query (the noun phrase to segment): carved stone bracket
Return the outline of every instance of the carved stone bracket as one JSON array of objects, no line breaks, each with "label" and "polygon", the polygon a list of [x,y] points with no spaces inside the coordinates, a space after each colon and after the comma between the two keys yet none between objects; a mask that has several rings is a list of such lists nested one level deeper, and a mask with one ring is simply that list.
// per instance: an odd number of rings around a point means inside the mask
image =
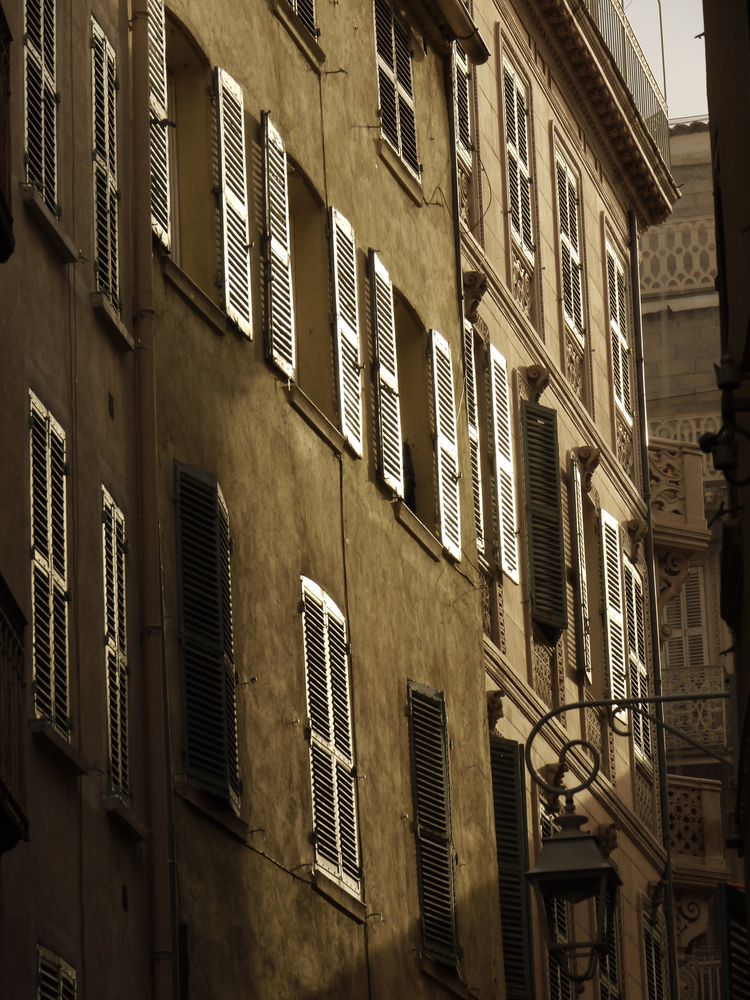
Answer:
[{"label": "carved stone bracket", "polygon": [[[568,764],[558,762],[544,765],[539,768],[539,774],[546,783],[557,788],[564,789],[564,776],[568,769]],[[560,810],[560,795],[548,793],[540,789],[540,797],[544,805],[547,812],[557,816]]]},{"label": "carved stone bracket", "polygon": [[507,694],[506,690],[502,688],[486,692],[488,723],[490,735],[494,732],[498,721],[504,717],[503,704],[503,699]]},{"label": "carved stone bracket", "polygon": [[533,364],[520,369],[527,384],[530,390],[530,394],[533,401],[537,402],[549,384],[551,375],[549,368],[539,364]]},{"label": "carved stone bracket", "polygon": [[709,899],[696,893],[681,894],[677,892],[676,897],[675,915],[676,919],[677,945],[679,950],[686,950],[692,941],[705,932],[708,928],[710,913]]},{"label": "carved stone bracket", "polygon": [[636,517],[626,522],[624,526],[630,541],[630,556],[631,562],[635,563],[638,559],[642,543],[646,536],[648,528],[646,521],[642,518]]},{"label": "carved stone bracket", "polygon": [[615,822],[607,824],[600,824],[597,833],[597,839],[603,854],[607,859],[618,847],[618,829]]},{"label": "carved stone bracket", "polygon": [[584,400],[584,354],[576,339],[566,332],[565,339],[565,375],[574,392],[579,399]]},{"label": "carved stone bracket", "polygon": [[488,278],[482,271],[463,271],[463,289],[465,318],[473,324],[477,320],[479,306],[488,286]]},{"label": "carved stone bracket", "polygon": [[678,449],[659,448],[651,447],[649,454],[651,489],[651,505],[653,510],[673,514],[685,514],[685,491],[684,460],[682,452]]},{"label": "carved stone bracket", "polygon": [[574,455],[580,465],[582,477],[582,486],[584,493],[590,493],[592,486],[592,477],[601,460],[601,450],[593,446],[586,445],[572,449]]},{"label": "carved stone bracket", "polygon": [[616,417],[616,437],[617,453],[618,459],[630,477],[633,478],[634,472],[633,437],[633,431],[626,421],[622,419],[618,413]]},{"label": "carved stone bracket", "polygon": [[524,315],[530,320],[532,319],[532,272],[529,266],[514,247],[512,251],[512,287],[514,298]]},{"label": "carved stone bracket", "polygon": [[658,581],[659,591],[658,600],[659,612],[661,617],[667,604],[671,599],[679,594],[688,574],[690,553],[681,551],[670,551],[657,553]]}]

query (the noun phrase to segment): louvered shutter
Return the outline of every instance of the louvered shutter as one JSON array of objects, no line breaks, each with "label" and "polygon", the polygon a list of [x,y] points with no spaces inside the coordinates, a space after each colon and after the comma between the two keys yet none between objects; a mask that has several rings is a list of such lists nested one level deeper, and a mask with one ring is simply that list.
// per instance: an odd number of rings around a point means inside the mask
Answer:
[{"label": "louvered shutter", "polygon": [[346,218],[335,208],[330,209],[330,219],[337,379],[341,431],[356,454],[360,458],[363,453],[362,402],[362,368],[360,358],[356,253],[356,246],[353,228]]},{"label": "louvered shutter", "polygon": [[664,958],[659,930],[648,922],[648,918],[644,918],[643,929],[643,940],[646,975],[646,994],[647,1000],[664,1000],[666,993]]},{"label": "louvered shutter", "polygon": [[32,621],[34,702],[37,717],[48,719],[65,738],[70,738],[69,701],[67,545],[66,501],[67,495],[66,439],[64,431],[32,393],[30,408],[31,536],[32,566]]},{"label": "louvered shutter", "polygon": [[[645,618],[644,587],[641,575],[629,562],[625,560],[625,583],[627,638],[631,697],[648,697],[650,693],[647,660]],[[635,747],[640,756],[648,762],[652,762],[651,725],[649,720],[633,710],[632,715],[632,730]],[[649,705],[642,705],[643,710],[649,711]]]},{"label": "louvered shutter", "polygon": [[153,232],[167,250],[171,247],[170,196],[169,181],[170,175],[168,130],[167,126],[168,110],[166,58],[165,12],[163,0],[148,0],[148,56],[149,78],[151,218]]},{"label": "louvered shutter", "polygon": [[578,668],[585,677],[588,683],[592,683],[592,662],[585,540],[585,529],[583,509],[583,484],[580,464],[574,456],[570,459],[570,504],[571,530],[574,566],[576,578],[576,624]]},{"label": "louvered shutter", "polygon": [[456,432],[455,402],[451,352],[450,345],[438,331],[432,330],[431,336],[436,442],[438,500],[441,541],[445,549],[454,559],[459,560],[461,556],[461,532],[457,437]]},{"label": "louvered shutter", "polygon": [[[624,699],[627,695],[625,636],[622,577],[622,562],[619,527],[617,520],[602,508],[601,515],[601,544],[603,565],[602,570],[604,589],[604,616],[606,651],[608,666],[609,693],[611,698]],[[625,713],[617,713],[619,718],[623,718]]]},{"label": "louvered shutter", "polygon": [[290,4],[297,14],[305,27],[313,37],[317,37],[318,33],[316,26],[315,15],[315,5],[314,0],[289,0]]},{"label": "louvered shutter", "polygon": [[535,252],[532,221],[528,115],[525,87],[513,67],[505,61],[503,68],[503,90],[506,127],[506,150],[507,154],[511,231],[529,261],[533,263]]},{"label": "louvered shutter", "polygon": [[556,412],[552,409],[523,400],[522,415],[527,523],[527,537],[530,573],[532,616],[537,624],[556,633],[567,627],[567,599],[560,491]]},{"label": "louvered shutter", "polygon": [[117,94],[119,87],[117,77],[115,52],[98,24],[92,17],[93,162],[94,166],[94,244],[96,289],[104,294],[116,311],[120,310],[119,285],[119,199],[117,157]]},{"label": "louvered shutter", "polygon": [[581,339],[584,333],[583,318],[583,299],[578,196],[578,183],[571,171],[559,158],[556,165],[558,205],[558,215],[564,315],[566,322]]},{"label": "louvered shutter", "polygon": [[27,180],[42,193],[45,203],[53,214],[58,215],[60,210],[57,201],[57,153],[56,136],[58,95],[56,85],[56,3],[52,0],[26,0],[24,30],[25,88],[25,159]]},{"label": "louvered shutter", "polygon": [[708,664],[704,576],[703,567],[695,566],[690,568],[682,590],[679,595],[667,603],[666,618],[671,630],[671,635],[666,646],[667,654],[666,665],[669,670],[678,670],[684,668],[699,668]]},{"label": "louvered shutter", "polygon": [[478,553],[485,553],[485,542],[479,429],[477,405],[477,387],[474,342],[474,330],[470,321],[464,320],[464,365],[466,406],[471,466],[474,519]]},{"label": "louvered shutter", "polygon": [[246,336],[252,337],[252,312],[249,243],[249,212],[246,173],[244,107],[242,89],[222,68],[215,68],[215,88],[217,105],[217,133],[224,275],[224,304],[228,316]]},{"label": "louvered shutter", "polygon": [[409,28],[394,12],[391,3],[386,0],[374,0],[381,127],[382,133],[410,169],[418,176],[420,172],[417,147]]},{"label": "louvered shutter", "polygon": [[454,111],[457,153],[466,170],[471,171],[472,165],[472,152],[470,98],[469,65],[466,53],[458,42],[454,42],[452,56]]},{"label": "louvered shutter", "polygon": [[283,140],[265,111],[262,115],[262,127],[264,162],[265,236],[266,244],[266,290],[267,352],[272,362],[290,379],[296,378],[296,341],[288,193],[287,157]]},{"label": "louvered shutter", "polygon": [[46,948],[38,947],[37,954],[37,1000],[76,1000],[77,992],[77,980],[76,971],[69,965]]},{"label": "louvered shutter", "polygon": [[105,669],[106,682],[110,789],[114,794],[128,797],[130,788],[128,734],[128,669],[126,631],[126,581],[125,568],[126,556],[125,517],[105,488],[102,489],[102,517]]},{"label": "louvered shutter", "polygon": [[616,402],[628,420],[632,420],[631,366],[627,318],[626,286],[623,266],[620,259],[611,246],[607,243],[607,272],[610,332],[613,372],[613,383]]},{"label": "louvered shutter", "polygon": [[177,539],[185,740],[187,772],[191,780],[217,796],[236,805],[239,801],[240,787],[238,759],[236,705],[236,684],[233,643],[230,554],[231,546],[227,509],[215,479],[208,474],[177,465]]},{"label": "louvered shutter", "polygon": [[396,335],[392,285],[389,274],[376,252],[370,251],[370,264],[372,320],[374,334],[378,416],[380,473],[385,483],[401,498],[404,494],[404,479]]},{"label": "louvered shutter", "polygon": [[494,444],[495,470],[501,569],[515,582],[519,583],[519,568],[513,446],[509,375],[506,360],[495,347],[490,346],[490,373],[491,409]]},{"label": "louvered shutter", "polygon": [[528,882],[525,874],[528,867],[528,857],[523,749],[520,744],[495,736],[490,736],[490,753],[497,856],[498,862],[500,906],[506,994],[507,1000],[529,1000],[534,994],[534,978]]},{"label": "louvered shutter", "polygon": [[[606,926],[607,934],[605,951],[600,955],[598,976],[599,982],[599,1000],[618,1000],[621,995],[621,959],[619,906],[617,892],[609,890],[607,894],[606,903]],[[598,894],[595,898],[595,908],[597,924],[600,918],[600,905]]]},{"label": "louvered shutter", "polygon": [[409,699],[413,789],[416,818],[417,853],[422,924],[422,942],[425,951],[431,958],[456,969],[460,956],[457,935],[455,903],[447,726],[444,697],[442,693],[428,691],[409,684]]}]

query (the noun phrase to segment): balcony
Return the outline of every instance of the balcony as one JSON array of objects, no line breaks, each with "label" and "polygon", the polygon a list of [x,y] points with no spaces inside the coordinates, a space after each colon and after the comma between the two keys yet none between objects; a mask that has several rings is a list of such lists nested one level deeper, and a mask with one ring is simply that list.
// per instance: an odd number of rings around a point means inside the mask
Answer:
[{"label": "balcony", "polygon": [[[664,706],[665,721],[672,725],[704,747],[716,752],[728,754],[729,732],[725,699],[668,704]],[[664,671],[662,680],[664,694],[686,694],[691,695],[720,693],[726,690],[724,671],[721,666],[708,665],[698,668],[684,668]],[[699,756],[701,752],[668,732],[666,738],[668,754],[684,759]]]},{"label": "balcony", "polygon": [[705,879],[713,886],[718,879],[726,878],[728,874],[725,864],[722,821],[721,782],[709,779],[668,775],[669,836],[676,880],[698,881]]},{"label": "balcony", "polygon": [[23,760],[24,684],[24,638],[25,620],[2,576],[0,576],[0,854],[12,849],[20,839],[28,837],[28,825],[25,813],[25,781]]}]

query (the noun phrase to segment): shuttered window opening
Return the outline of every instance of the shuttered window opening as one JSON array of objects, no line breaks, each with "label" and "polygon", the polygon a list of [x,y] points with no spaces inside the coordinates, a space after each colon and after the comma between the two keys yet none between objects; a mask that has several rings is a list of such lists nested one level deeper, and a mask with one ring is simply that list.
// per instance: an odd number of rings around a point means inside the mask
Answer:
[{"label": "shuttered window opening", "polygon": [[[548,974],[549,1000],[574,1000],[574,991],[571,981],[564,975],[560,963],[552,954],[548,953]],[[556,929],[557,940],[561,943],[566,943],[570,941],[573,929],[573,916],[570,905],[556,898],[553,903],[554,911],[553,918]],[[543,839],[552,836],[555,830],[555,816],[540,801],[540,832]]]},{"label": "shuttered window opening", "polygon": [[382,133],[411,171],[418,177],[421,169],[418,157],[417,148],[412,71],[411,41],[409,27],[395,12],[389,0],[374,0],[375,24],[381,128]]},{"label": "shuttered window opening", "polygon": [[633,406],[631,382],[631,366],[628,315],[624,269],[621,259],[608,242],[606,247],[610,334],[612,357],[612,373],[615,402],[627,420],[632,423]]},{"label": "shuttered window opening", "polygon": [[286,0],[298,16],[304,26],[314,38],[318,36],[319,32],[316,26],[315,13],[315,4],[314,0]]},{"label": "shuttered window opening", "polygon": [[[600,956],[598,968],[599,994],[599,1000],[619,1000],[622,994],[621,982],[622,978],[621,968],[620,917],[618,897],[616,892],[608,891],[606,905],[606,926],[607,930],[606,949]],[[596,921],[598,925],[600,914],[599,896],[595,900]]]},{"label": "shuttered window opening", "polygon": [[60,211],[57,202],[57,150],[56,137],[58,96],[56,82],[56,0],[25,0],[24,38],[25,102],[25,160],[27,181],[40,191],[48,208],[57,216]]},{"label": "shuttered window opening", "polygon": [[485,536],[482,485],[479,423],[477,401],[477,385],[473,326],[470,321],[464,320],[464,368],[465,392],[471,467],[474,520],[477,544],[477,551],[481,554],[485,554]]},{"label": "shuttered window opening", "polygon": [[221,230],[222,244],[224,305],[227,315],[247,337],[252,337],[252,315],[249,232],[249,209],[246,170],[244,108],[242,89],[223,69],[216,67],[215,72],[215,84]]},{"label": "shuttered window opening", "polygon": [[163,0],[148,0],[148,64],[149,78],[151,219],[153,232],[166,249],[171,249],[170,190],[170,159],[168,125],[168,101],[166,55],[165,10]]},{"label": "shuttered window opening", "polygon": [[582,341],[584,334],[584,316],[580,216],[577,178],[564,161],[558,158],[556,164],[558,216],[560,262],[562,284],[562,299],[565,322]]},{"label": "shuttered window opening", "polygon": [[[601,534],[602,572],[604,591],[604,619],[605,645],[608,667],[608,680],[609,696],[618,699],[626,699],[627,693],[626,647],[622,574],[622,559],[619,524],[611,514],[602,508],[600,527]],[[626,717],[627,712],[620,712],[616,715],[621,720]]]},{"label": "shuttered window opening", "polygon": [[398,497],[404,497],[404,474],[396,335],[392,283],[388,272],[377,253],[371,249],[369,259],[371,290],[372,324],[374,333],[379,453],[379,471],[384,483],[392,489]]},{"label": "shuttered window opening", "polygon": [[444,694],[410,683],[408,687],[414,806],[415,810],[418,871],[421,913],[422,944],[426,955],[456,970],[460,959],[455,902],[454,871],[454,853],[452,840],[450,776],[449,771],[447,722]]},{"label": "shuttered window opening", "polygon": [[[631,697],[649,697],[650,691],[646,640],[644,584],[642,575],[629,561],[625,559],[625,590],[626,626]],[[651,722],[646,718],[633,710],[632,715],[632,730],[635,749],[640,758],[650,764],[653,760]],[[643,710],[649,711],[649,705],[642,705]]]},{"label": "shuttered window opening", "polygon": [[361,883],[357,807],[356,778],[349,679],[349,656],[345,618],[334,602],[312,580],[302,577],[303,633],[310,749],[315,855],[315,865],[359,896]]},{"label": "shuttered window opening", "polygon": [[510,383],[507,361],[492,344],[490,350],[490,398],[494,451],[496,495],[498,516],[498,533],[501,569],[515,582],[519,582],[519,566],[513,447]]},{"label": "shuttered window opening", "polygon": [[672,633],[666,644],[666,660],[665,667],[670,670],[701,668],[708,664],[708,658],[704,570],[702,566],[691,566],[680,595],[671,599],[666,605],[666,620]]},{"label": "shuttered window opening", "polygon": [[570,511],[573,558],[576,581],[576,625],[578,669],[590,685],[593,678],[587,572],[586,559],[583,481],[580,462],[571,454],[570,463]]},{"label": "shuttered window opening", "polygon": [[67,464],[65,431],[32,392],[30,402],[31,583],[32,589],[32,643],[34,702],[36,718],[48,720],[61,735],[68,739],[70,734],[69,692],[67,540]]},{"label": "shuttered window opening", "polygon": [[528,261],[533,265],[535,256],[533,232],[530,163],[527,90],[516,71],[508,62],[503,62],[503,86],[511,232]]},{"label": "shuttered window opening", "polygon": [[77,992],[77,977],[75,969],[69,965],[48,949],[38,946],[37,951],[37,1000],[76,1000]]},{"label": "shuttered window opening", "polygon": [[204,472],[178,465],[175,470],[177,499],[177,548],[186,771],[190,781],[237,808],[241,789],[238,758],[235,665],[234,661],[230,557],[231,541],[227,508],[215,478]]},{"label": "shuttered window opening", "polygon": [[665,976],[664,957],[661,934],[658,928],[650,923],[648,917],[644,915],[643,920],[643,937],[644,959],[646,978],[646,1000],[664,1000],[667,994]]},{"label": "shuttered window opening", "polygon": [[341,431],[357,456],[361,457],[363,453],[362,398],[362,367],[360,357],[356,247],[353,227],[337,209],[331,208],[330,219],[337,382]]},{"label": "shuttered window opening", "polygon": [[92,17],[92,65],[94,210],[94,263],[97,291],[102,292],[116,311],[120,311],[119,278],[119,199],[117,159],[117,95],[119,84],[117,77],[115,52],[98,23]]},{"label": "shuttered window opening", "polygon": [[283,140],[265,111],[262,116],[263,163],[264,167],[266,322],[266,351],[272,363],[288,378],[295,379],[297,370],[295,320],[290,231],[287,156]]},{"label": "shuttered window opening", "polygon": [[490,753],[496,841],[499,877],[500,908],[506,994],[507,1000],[529,1000],[534,994],[534,972],[530,914],[529,891],[525,873],[528,867],[528,854],[523,749],[522,745],[510,740],[490,735]]},{"label": "shuttered window opening", "polygon": [[466,172],[471,172],[473,147],[471,133],[471,109],[469,66],[468,58],[460,43],[454,41],[452,55],[454,115],[457,154]]},{"label": "shuttered window opening", "polygon": [[103,560],[105,672],[107,703],[109,782],[112,794],[129,798],[130,788],[128,730],[128,672],[126,618],[126,541],[124,516],[107,490],[102,488],[102,526]]},{"label": "shuttered window opening", "polygon": [[455,402],[451,348],[446,339],[436,330],[431,330],[434,412],[436,439],[436,453],[439,519],[440,523],[440,539],[446,552],[456,560],[461,559],[461,532],[459,476]]},{"label": "shuttered window opening", "polygon": [[527,401],[522,402],[522,416],[527,524],[527,540],[530,575],[532,618],[554,639],[567,625],[567,596],[561,503],[556,411]]}]

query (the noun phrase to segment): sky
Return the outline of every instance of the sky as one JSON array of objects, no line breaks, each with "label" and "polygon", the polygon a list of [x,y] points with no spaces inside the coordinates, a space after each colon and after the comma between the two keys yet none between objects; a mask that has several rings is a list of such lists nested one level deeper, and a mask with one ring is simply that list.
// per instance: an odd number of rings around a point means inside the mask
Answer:
[{"label": "sky", "polygon": [[[705,81],[705,55],[703,38],[694,38],[703,31],[702,0],[660,0],[663,14],[667,93],[670,120],[706,115],[707,109]],[[624,9],[659,85],[663,87],[663,79],[659,24],[659,0],[622,0]]]}]

